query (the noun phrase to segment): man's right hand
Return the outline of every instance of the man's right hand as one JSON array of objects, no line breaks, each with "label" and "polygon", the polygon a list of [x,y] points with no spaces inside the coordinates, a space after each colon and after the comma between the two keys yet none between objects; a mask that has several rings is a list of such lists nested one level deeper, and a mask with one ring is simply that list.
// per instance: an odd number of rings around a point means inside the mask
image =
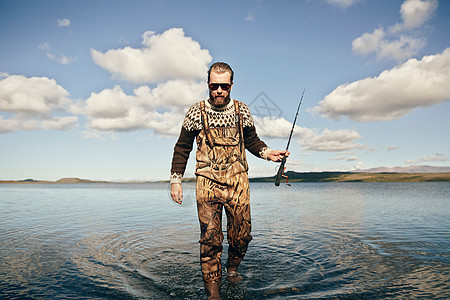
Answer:
[{"label": "man's right hand", "polygon": [[171,186],[171,196],[173,201],[179,204],[181,204],[183,199],[183,194],[182,187],[180,183],[172,183]]}]

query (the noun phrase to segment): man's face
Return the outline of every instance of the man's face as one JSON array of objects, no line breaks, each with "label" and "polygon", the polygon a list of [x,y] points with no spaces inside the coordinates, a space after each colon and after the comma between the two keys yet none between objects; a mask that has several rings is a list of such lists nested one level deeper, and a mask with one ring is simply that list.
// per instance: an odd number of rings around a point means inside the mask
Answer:
[{"label": "man's face", "polygon": [[217,107],[222,107],[229,103],[230,99],[230,93],[232,85],[231,80],[231,75],[229,72],[219,73],[212,71],[210,74],[210,80],[208,85],[209,87],[209,92],[210,100],[213,105]]}]

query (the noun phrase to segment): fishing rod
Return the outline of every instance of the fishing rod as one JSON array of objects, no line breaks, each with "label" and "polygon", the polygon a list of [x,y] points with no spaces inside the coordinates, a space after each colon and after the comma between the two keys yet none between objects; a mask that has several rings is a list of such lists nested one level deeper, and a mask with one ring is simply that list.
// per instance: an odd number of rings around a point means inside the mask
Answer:
[{"label": "fishing rod", "polygon": [[[283,174],[286,168],[285,166],[286,162],[288,156],[284,155],[277,173],[275,184],[276,186],[280,186],[281,178],[284,177],[287,179],[287,176]],[[287,152],[290,144],[294,129],[297,118],[304,94],[305,90],[304,88],[297,110],[292,127],[288,140],[286,148]],[[288,184],[287,181],[286,179],[286,183]]]}]

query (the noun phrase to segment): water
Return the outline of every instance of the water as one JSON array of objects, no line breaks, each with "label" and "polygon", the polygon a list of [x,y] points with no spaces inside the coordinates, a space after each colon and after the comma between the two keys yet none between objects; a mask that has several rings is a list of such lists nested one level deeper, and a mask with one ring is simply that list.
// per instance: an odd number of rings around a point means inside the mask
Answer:
[{"label": "water", "polygon": [[[276,187],[271,183],[251,183],[252,221],[254,238],[240,269],[245,279],[241,284],[233,285],[223,278],[222,299],[445,299],[450,297],[449,277],[450,273],[450,183],[293,183],[291,187],[285,186]],[[167,184],[1,184],[0,189],[0,299],[205,299],[199,264],[199,229],[193,197],[193,185],[185,184],[186,204],[180,207],[170,203]],[[225,241],[224,262],[228,250]]]}]

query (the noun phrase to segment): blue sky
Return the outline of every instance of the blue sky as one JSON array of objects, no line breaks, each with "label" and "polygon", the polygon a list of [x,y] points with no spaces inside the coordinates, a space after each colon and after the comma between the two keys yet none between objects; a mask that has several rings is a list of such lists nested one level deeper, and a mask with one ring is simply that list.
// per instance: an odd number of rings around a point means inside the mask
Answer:
[{"label": "blue sky", "polygon": [[[23,1],[1,0],[0,8],[0,179],[20,180],[28,178],[54,180],[64,177],[75,177],[104,180],[168,179],[173,148],[185,113],[190,105],[206,97],[206,72],[211,62],[227,61],[235,70],[235,80],[231,96],[248,104],[253,113],[258,133],[271,148],[284,150],[301,93],[306,89],[290,152],[287,169],[297,171],[344,171],[385,166],[449,166],[450,142],[448,137],[450,102],[450,2],[433,0],[375,0],[237,1]],[[277,164],[249,156],[250,176],[273,175]],[[195,158],[192,152],[185,176],[193,176]]]}]

